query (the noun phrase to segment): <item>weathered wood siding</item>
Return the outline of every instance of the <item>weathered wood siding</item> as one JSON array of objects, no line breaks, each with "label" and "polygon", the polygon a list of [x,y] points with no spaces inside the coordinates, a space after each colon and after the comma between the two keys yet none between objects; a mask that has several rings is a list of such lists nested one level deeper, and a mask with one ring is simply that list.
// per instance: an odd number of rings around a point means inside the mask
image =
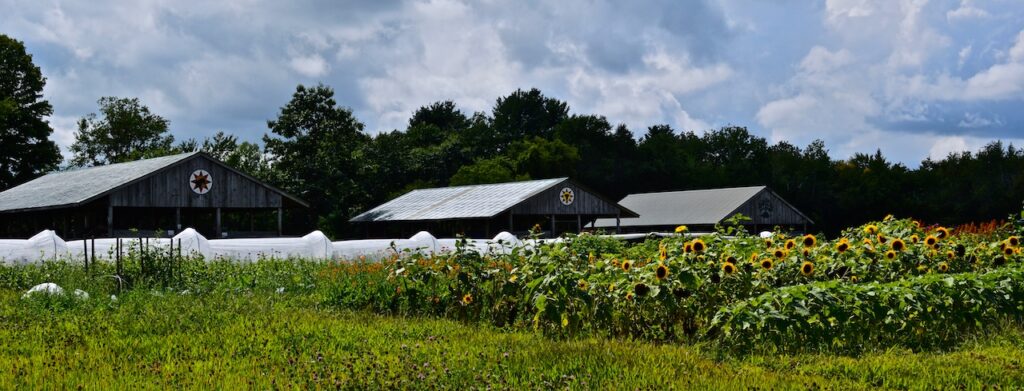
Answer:
[{"label": "weathered wood siding", "polygon": [[753,219],[750,223],[761,225],[801,225],[809,222],[797,211],[772,192],[768,190],[764,190],[740,206],[735,213],[740,213]]},{"label": "weathered wood siding", "polygon": [[[148,178],[110,194],[110,204],[119,207],[160,207],[219,208],[274,208],[282,206],[282,196],[259,183],[229,170],[201,155],[197,155]],[[200,195],[192,191],[189,184],[190,176],[197,169],[205,170],[211,174],[212,186],[207,193]]]},{"label": "weathered wood siding", "polygon": [[[613,204],[605,201],[593,194],[582,189],[571,181],[566,181],[538,194],[515,206],[512,210],[515,215],[595,215],[614,216],[619,212],[619,208]],[[559,198],[561,190],[566,187],[571,188],[575,195],[574,201],[569,205],[562,204]]]}]

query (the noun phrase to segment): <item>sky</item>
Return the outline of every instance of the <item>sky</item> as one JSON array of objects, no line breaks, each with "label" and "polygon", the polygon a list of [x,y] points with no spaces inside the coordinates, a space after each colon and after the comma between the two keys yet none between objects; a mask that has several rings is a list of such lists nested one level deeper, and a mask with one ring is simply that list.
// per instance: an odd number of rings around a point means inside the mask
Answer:
[{"label": "sky", "polygon": [[841,159],[879,149],[889,158],[915,168],[925,158],[941,159],[951,152],[975,150],[996,139],[1024,147],[1024,3],[1019,0],[677,0],[605,1],[600,0],[364,1],[161,0],[64,2],[48,0],[0,0],[0,33],[22,40],[48,79],[44,94],[53,106],[54,139],[65,151],[73,141],[77,118],[96,111],[101,96],[137,97],[155,113],[167,118],[177,139],[202,138],[223,130],[244,140],[258,141],[299,84],[334,87],[338,104],[351,108],[370,134],[404,128],[413,110],[433,102],[452,99],[464,112],[490,111],[497,99],[519,89],[535,88],[568,103],[573,114],[603,114],[612,124],[624,123],[640,138],[650,125],[663,124],[699,133],[727,125],[744,126],[773,143],[784,140],[802,147],[816,139],[824,140],[832,158]]}]

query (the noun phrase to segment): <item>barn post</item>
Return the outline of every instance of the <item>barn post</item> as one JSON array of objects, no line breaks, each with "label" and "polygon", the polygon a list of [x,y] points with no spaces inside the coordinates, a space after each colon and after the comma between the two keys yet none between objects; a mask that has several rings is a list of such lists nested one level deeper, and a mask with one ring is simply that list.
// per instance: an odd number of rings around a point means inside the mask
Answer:
[{"label": "barn post", "polygon": [[221,208],[217,207],[216,210],[215,225],[216,223],[215,234],[216,238],[220,239],[222,235],[221,218]]},{"label": "barn post", "polygon": [[181,208],[176,206],[175,211],[176,231],[178,234],[182,230],[181,217]]},{"label": "barn post", "polygon": [[620,234],[621,232],[620,222],[621,214],[621,210],[616,212],[616,234]]},{"label": "barn post", "polygon": [[278,207],[277,210],[277,226],[278,236],[283,236],[282,221],[283,221],[282,212],[282,207]]},{"label": "barn post", "polygon": [[107,216],[108,237],[112,237],[114,236],[113,229],[113,218],[114,210],[113,205],[108,205]]},{"label": "barn post", "polygon": [[577,234],[581,233],[582,231],[582,219],[580,214],[577,214]]},{"label": "barn post", "polygon": [[557,237],[555,232],[556,230],[556,223],[555,216],[553,213],[551,216],[551,236],[552,238],[556,238]]}]

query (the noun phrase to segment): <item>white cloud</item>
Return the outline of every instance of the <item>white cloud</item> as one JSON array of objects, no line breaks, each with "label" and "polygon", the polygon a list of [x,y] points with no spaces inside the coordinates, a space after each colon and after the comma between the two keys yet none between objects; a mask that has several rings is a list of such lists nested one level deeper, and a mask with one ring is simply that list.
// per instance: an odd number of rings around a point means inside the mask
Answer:
[{"label": "white cloud", "polygon": [[323,76],[328,71],[329,67],[325,60],[318,53],[313,55],[296,57],[291,59],[290,63],[290,67],[297,72],[305,76],[313,78]]},{"label": "white cloud", "polygon": [[953,10],[947,11],[946,15],[947,19],[951,22],[970,19],[983,19],[991,16],[988,12],[973,5],[973,1],[969,0],[961,0],[959,7]]}]

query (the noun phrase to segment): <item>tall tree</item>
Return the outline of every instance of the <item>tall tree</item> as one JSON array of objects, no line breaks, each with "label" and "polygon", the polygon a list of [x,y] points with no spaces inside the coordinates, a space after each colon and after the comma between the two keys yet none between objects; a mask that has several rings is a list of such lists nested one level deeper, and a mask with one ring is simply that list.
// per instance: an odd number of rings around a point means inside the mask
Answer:
[{"label": "tall tree", "polygon": [[279,175],[279,186],[309,201],[319,217],[318,225],[330,234],[339,235],[347,231],[348,219],[365,208],[369,197],[363,184],[383,178],[368,178],[367,168],[362,163],[367,160],[364,154],[370,138],[362,132],[364,125],[356,119],[350,110],[335,103],[333,89],[323,85],[308,88],[299,84],[290,102],[283,107],[275,120],[268,121],[268,126],[276,137],[264,135],[265,146]]},{"label": "tall tree", "polygon": [[0,33],[0,190],[9,188],[37,177],[57,167],[61,158],[59,148],[48,138],[53,130],[44,118],[52,114],[52,105],[41,96],[46,80],[38,67],[33,64],[31,55],[27,53],[23,43]]},{"label": "tall tree", "polygon": [[569,109],[566,103],[553,98],[546,97],[542,92],[535,88],[528,91],[518,90],[506,97],[498,99],[493,111],[493,130],[499,138],[500,146],[506,146],[515,141],[528,137],[537,136],[550,139],[553,135],[555,126],[567,119]]},{"label": "tall tree", "polygon": [[70,148],[73,153],[72,166],[92,166],[110,164],[166,155],[177,152],[172,146],[174,139],[168,132],[169,121],[158,115],[151,113],[148,107],[141,104],[138,98],[102,97],[98,101],[100,115],[92,113],[80,119],[74,142]]}]

